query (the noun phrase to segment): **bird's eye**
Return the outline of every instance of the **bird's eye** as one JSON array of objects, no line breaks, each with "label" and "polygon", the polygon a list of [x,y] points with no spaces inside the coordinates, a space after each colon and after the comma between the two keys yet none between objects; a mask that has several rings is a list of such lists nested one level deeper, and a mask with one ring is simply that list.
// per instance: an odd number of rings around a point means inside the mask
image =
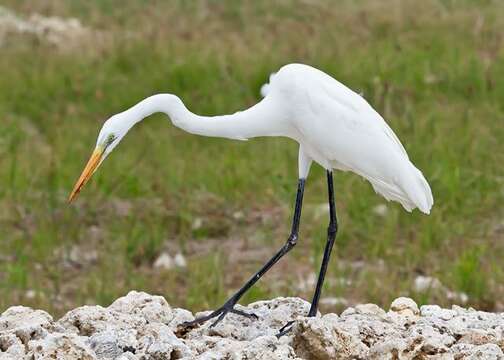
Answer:
[{"label": "bird's eye", "polygon": [[109,146],[116,138],[117,137],[113,134],[110,134],[107,138],[106,142],[106,146]]}]

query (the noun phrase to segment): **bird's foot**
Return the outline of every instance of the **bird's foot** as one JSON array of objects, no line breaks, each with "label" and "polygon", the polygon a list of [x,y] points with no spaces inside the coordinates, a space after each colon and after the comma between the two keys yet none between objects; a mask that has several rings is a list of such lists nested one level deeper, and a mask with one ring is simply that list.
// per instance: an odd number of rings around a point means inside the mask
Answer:
[{"label": "bird's foot", "polygon": [[218,318],[210,325],[210,329],[214,327],[223,320],[225,316],[229,313],[233,313],[242,316],[251,320],[257,320],[258,316],[253,313],[249,313],[241,310],[235,309],[234,307],[236,303],[229,302],[225,304],[220,308],[205,316],[203,316],[192,321],[185,322],[179,325],[179,331],[186,332],[200,325],[213,318]]},{"label": "bird's foot", "polygon": [[281,328],[276,336],[278,338],[279,338],[289,333],[292,329],[294,325],[295,321],[290,321],[287,323]]}]

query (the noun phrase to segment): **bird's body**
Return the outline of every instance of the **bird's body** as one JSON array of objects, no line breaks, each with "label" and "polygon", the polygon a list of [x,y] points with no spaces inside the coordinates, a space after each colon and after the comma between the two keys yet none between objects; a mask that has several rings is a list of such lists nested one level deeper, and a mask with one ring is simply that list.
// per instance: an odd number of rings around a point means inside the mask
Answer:
[{"label": "bird's body", "polygon": [[[420,171],[411,163],[405,150],[398,138],[384,120],[367,102],[364,98],[325,73],[308,65],[298,64],[290,64],[284,66],[276,73],[271,76],[269,84],[263,86],[262,92],[265,97],[261,102],[246,110],[229,115],[217,116],[200,116],[190,113],[180,101],[166,99],[166,110],[175,125],[193,134],[243,140],[260,136],[284,136],[294,139],[300,144],[299,163],[299,176],[306,179],[312,159],[329,171],[334,169],[353,172],[369,180],[375,190],[389,200],[399,201],[408,212],[417,207],[424,213],[429,213],[433,200],[430,187]],[[154,95],[151,102],[163,102],[163,95]]]},{"label": "bird's body", "polygon": [[315,315],[331,251],[338,227],[333,192],[332,169],[351,171],[369,180],[376,191],[387,199],[399,202],[408,211],[417,208],[428,215],[433,204],[431,189],[421,172],[413,165],[400,141],[384,120],[367,102],[364,98],[325,73],[308,65],[288,64],[270,77],[270,82],[261,89],[264,99],[249,109],[228,115],[214,116],[200,116],[189,111],[177,96],[169,94],[158,94],[145,99],[126,111],[115,115],[106,121],[100,132],[94,152],[70,196],[70,201],[75,197],[101,163],[135,124],[155,112],[162,112],[168,115],[174,125],[193,134],[243,140],[260,136],[281,136],[291,138],[299,143],[299,181],[291,233],[285,245],[234,295],[220,308],[209,315],[193,321],[190,325],[198,324],[211,318],[218,317],[217,323],[230,311],[246,316],[250,316],[234,309],[234,305],[249,288],[297,243],[298,234],[305,180],[308,175],[311,163],[315,161],[327,170],[330,216],[327,241],[322,264],[309,316]]},{"label": "bird's body", "polygon": [[[306,65],[297,64],[283,66],[277,74],[273,75],[267,89],[265,101],[271,96],[273,103],[282,103],[286,111],[284,115],[290,127],[288,136],[296,140],[300,145],[300,159],[306,158],[312,159],[328,170],[335,169],[355,172],[370,181],[374,189],[388,199],[398,201],[409,211],[416,207],[428,214],[433,203],[430,187],[420,171],[411,163],[405,150],[398,138],[380,115],[369,105],[365,99],[322,71]],[[300,175],[303,176],[302,169],[307,167],[300,163]]]}]

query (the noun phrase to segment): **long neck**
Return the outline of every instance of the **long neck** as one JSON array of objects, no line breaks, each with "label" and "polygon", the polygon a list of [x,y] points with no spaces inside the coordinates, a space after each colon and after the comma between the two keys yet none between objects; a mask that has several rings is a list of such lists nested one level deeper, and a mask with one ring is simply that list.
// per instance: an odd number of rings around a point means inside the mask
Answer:
[{"label": "long neck", "polygon": [[161,112],[168,115],[174,125],[189,133],[206,136],[220,137],[244,140],[252,137],[263,136],[288,136],[288,132],[287,124],[284,120],[285,118],[279,108],[266,98],[260,102],[246,110],[227,115],[217,116],[201,116],[190,112],[179,98],[171,94],[157,94],[145,99],[123,113],[132,122],[131,126],[137,122],[154,113]]}]

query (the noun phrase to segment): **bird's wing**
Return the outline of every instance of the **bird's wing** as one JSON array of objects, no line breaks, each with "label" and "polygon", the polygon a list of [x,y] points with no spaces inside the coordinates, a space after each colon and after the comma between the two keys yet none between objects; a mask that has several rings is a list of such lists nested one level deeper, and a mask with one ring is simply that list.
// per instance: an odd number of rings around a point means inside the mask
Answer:
[{"label": "bird's wing", "polygon": [[370,128],[376,128],[383,132],[397,147],[402,154],[408,158],[408,156],[404,147],[396,135],[379,113],[374,110],[361,95],[354,92],[336,80],[328,76],[326,77],[328,78],[320,79],[320,87],[330,99],[336,102],[341,106],[346,108],[350,113],[354,113],[356,115],[351,117],[353,121],[358,123],[353,125],[359,127],[361,131],[365,131]]},{"label": "bird's wing", "polygon": [[302,135],[324,158],[328,159],[335,168],[352,171],[369,180],[375,190],[390,200],[398,201],[408,210],[418,207],[422,211],[428,214],[433,202],[432,195],[429,185],[419,170],[411,163],[403,146],[397,137],[381,116],[359,95],[323,72],[311,72],[301,85],[304,90],[304,94],[308,101],[304,115],[309,121],[300,120],[297,125]]}]

